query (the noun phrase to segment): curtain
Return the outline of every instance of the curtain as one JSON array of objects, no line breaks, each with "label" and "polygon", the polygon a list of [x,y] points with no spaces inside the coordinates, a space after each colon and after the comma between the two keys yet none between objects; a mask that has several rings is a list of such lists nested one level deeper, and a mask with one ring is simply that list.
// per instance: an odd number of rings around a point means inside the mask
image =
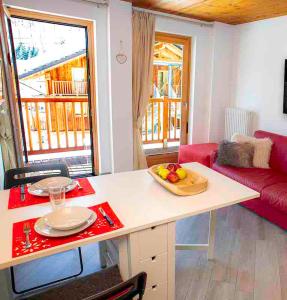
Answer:
[{"label": "curtain", "polygon": [[2,150],[2,154],[5,170],[17,167],[22,166],[22,153],[21,134],[19,122],[19,114],[16,94],[15,89],[15,84],[12,66],[8,58],[11,57],[9,50],[9,38],[6,26],[7,26],[6,18],[9,18],[9,14],[3,5],[3,1],[0,0],[0,70],[1,74],[0,93],[0,143]]},{"label": "curtain", "polygon": [[133,11],[132,23],[133,27],[133,32],[132,36],[133,40],[132,73],[132,90],[133,112],[133,157],[134,169],[142,169],[147,167],[146,158],[143,150],[141,130],[142,122],[148,103],[149,98],[152,85],[152,73],[153,57],[155,34],[155,19],[154,15],[145,12]]},{"label": "curtain", "polygon": [[[5,170],[11,169],[16,167],[16,160],[14,146],[14,142],[12,130],[11,126],[11,122],[9,108],[7,100],[7,94],[5,86],[5,78],[4,73],[2,67],[3,66],[2,62],[2,58],[0,55],[0,143],[1,149],[0,153],[1,157],[0,162],[1,164],[3,160]],[[0,53],[1,55],[1,50]]]}]

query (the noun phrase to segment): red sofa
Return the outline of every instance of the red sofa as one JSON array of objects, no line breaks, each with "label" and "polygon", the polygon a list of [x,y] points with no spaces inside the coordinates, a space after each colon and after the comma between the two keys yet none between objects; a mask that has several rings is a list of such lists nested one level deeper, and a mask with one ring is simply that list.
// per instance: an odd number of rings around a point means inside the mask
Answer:
[{"label": "red sofa", "polygon": [[[270,161],[270,169],[248,168],[239,168],[228,166],[221,166],[214,163],[212,166],[213,169],[259,192],[260,194],[260,198],[243,202],[242,205],[247,208],[253,211],[259,215],[276,224],[285,230],[287,230],[287,136],[278,135],[273,133],[262,131],[255,131],[255,137],[260,138],[268,137],[272,139],[273,143]],[[183,151],[180,147],[179,152]]]}]

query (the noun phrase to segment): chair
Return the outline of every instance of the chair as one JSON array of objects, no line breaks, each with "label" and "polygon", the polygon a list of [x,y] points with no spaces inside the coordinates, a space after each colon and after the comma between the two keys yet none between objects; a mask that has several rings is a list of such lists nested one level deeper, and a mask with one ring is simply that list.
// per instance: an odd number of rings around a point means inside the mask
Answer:
[{"label": "chair", "polygon": [[62,163],[56,164],[45,164],[30,166],[19,168],[11,169],[5,172],[4,187],[5,189],[9,189],[13,187],[25,184],[34,183],[40,180],[50,177],[55,176],[59,176],[70,177],[68,167]]},{"label": "chair", "polygon": [[127,281],[123,282],[119,271],[118,266],[113,266],[99,272],[86,276],[76,280],[70,281],[65,284],[35,295],[25,298],[27,300],[53,300],[57,299],[66,300],[131,300],[137,295],[139,300],[143,299],[146,283],[147,274],[143,272],[138,274]]},{"label": "chair", "polygon": [[4,187],[4,175],[5,173],[4,168],[4,164],[2,152],[2,148],[0,144],[0,189],[1,191]]},{"label": "chair", "polygon": [[[4,189],[9,189],[16,186],[32,183],[34,183],[38,181],[49,177],[60,176],[69,177],[69,171],[66,165],[67,164],[60,163],[56,164],[44,164],[19,168],[11,169],[6,171],[4,177]],[[57,280],[44,284],[31,288],[20,291],[17,290],[15,282],[15,272],[13,267],[10,268],[11,272],[12,289],[15,294],[22,294],[43,287],[75,277],[79,276],[83,271],[83,264],[82,257],[81,248],[78,248],[79,259],[80,265],[80,271],[76,274]]]}]

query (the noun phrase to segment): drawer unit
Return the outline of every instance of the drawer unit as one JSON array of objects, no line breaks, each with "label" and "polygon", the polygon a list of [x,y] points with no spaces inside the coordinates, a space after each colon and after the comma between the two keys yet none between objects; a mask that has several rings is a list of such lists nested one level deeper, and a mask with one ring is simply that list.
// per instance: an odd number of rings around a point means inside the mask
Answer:
[{"label": "drawer unit", "polygon": [[170,258],[174,253],[175,228],[174,223],[171,227],[169,224],[164,224],[133,233],[129,234],[129,248],[131,260],[130,271],[131,269],[131,276],[143,271],[147,273],[146,293],[143,299],[152,300],[169,300],[173,299],[173,291],[168,289],[168,283],[173,279],[173,267],[171,269]]},{"label": "drawer unit", "polygon": [[151,257],[161,253],[167,252],[167,225],[162,225],[158,226],[155,226],[148,229],[137,232],[130,235],[130,242],[137,253],[135,253],[138,260],[143,260]]},{"label": "drawer unit", "polygon": [[137,273],[144,271],[148,274],[146,287],[149,288],[157,284],[162,284],[166,282],[167,282],[167,253],[163,253],[149,258],[139,262],[138,263],[134,269],[136,274]]},{"label": "drawer unit", "polygon": [[146,289],[143,299],[146,300],[164,300],[168,299],[167,290],[167,283],[163,283],[165,284],[158,284]]},{"label": "drawer unit", "polygon": [[143,271],[147,273],[147,279],[146,290],[144,300],[174,300],[174,278],[175,256],[175,222],[157,226],[131,233],[126,236],[113,240],[105,241],[105,258],[108,264],[118,264],[123,280],[126,280]]}]

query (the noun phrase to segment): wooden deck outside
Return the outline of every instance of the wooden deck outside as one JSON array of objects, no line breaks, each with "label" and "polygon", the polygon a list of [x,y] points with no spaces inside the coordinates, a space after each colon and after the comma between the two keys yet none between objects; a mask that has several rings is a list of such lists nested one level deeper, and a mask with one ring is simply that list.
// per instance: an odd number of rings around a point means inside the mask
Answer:
[{"label": "wooden deck outside", "polygon": [[69,156],[69,152],[67,157],[55,158],[49,158],[49,156],[46,157],[48,158],[44,158],[37,160],[32,161],[27,165],[34,165],[46,163],[65,163],[68,167],[70,174],[71,177],[85,176],[86,175],[92,174],[92,164],[91,157],[90,155],[78,156]]}]

